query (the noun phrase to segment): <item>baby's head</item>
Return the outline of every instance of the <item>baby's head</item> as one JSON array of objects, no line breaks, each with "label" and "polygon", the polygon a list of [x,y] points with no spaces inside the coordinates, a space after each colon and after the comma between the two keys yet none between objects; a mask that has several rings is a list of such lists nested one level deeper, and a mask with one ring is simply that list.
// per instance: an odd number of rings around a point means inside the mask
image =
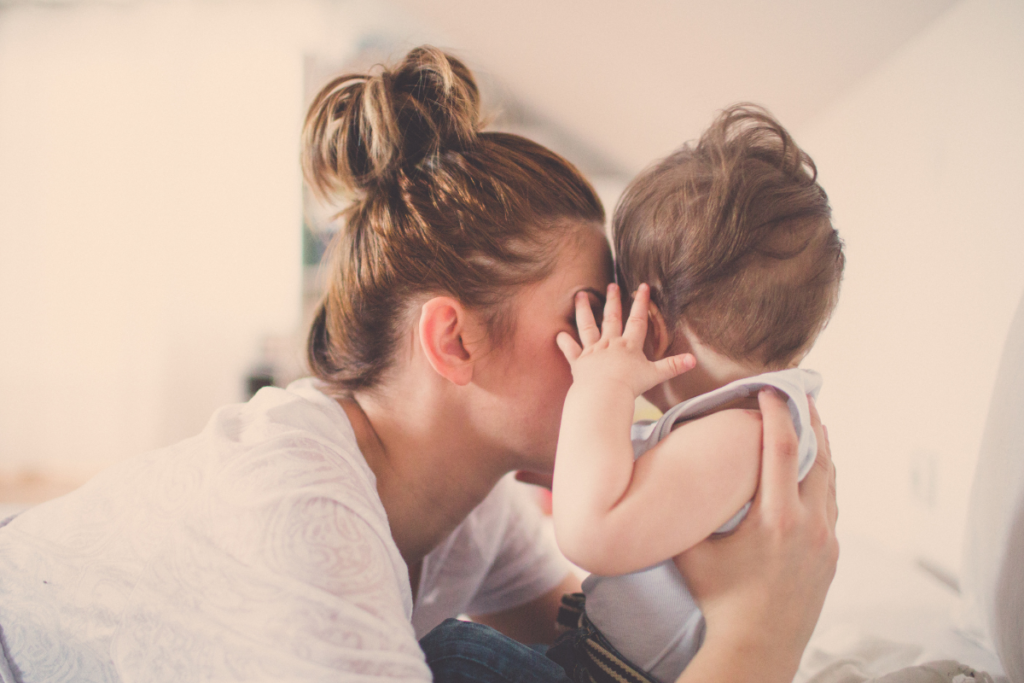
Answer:
[{"label": "baby's head", "polygon": [[831,223],[831,211],[826,194],[817,182],[814,162],[796,144],[787,131],[763,108],[738,104],[720,114],[695,145],[691,142],[639,175],[627,189],[616,210],[612,224],[620,287],[630,293],[645,281],[651,286],[653,335],[648,338],[649,350],[657,355],[690,351],[697,356],[698,368],[677,379],[691,386],[682,393],[697,394],[742,376],[795,366],[810,349],[836,306],[844,264],[843,245]]}]

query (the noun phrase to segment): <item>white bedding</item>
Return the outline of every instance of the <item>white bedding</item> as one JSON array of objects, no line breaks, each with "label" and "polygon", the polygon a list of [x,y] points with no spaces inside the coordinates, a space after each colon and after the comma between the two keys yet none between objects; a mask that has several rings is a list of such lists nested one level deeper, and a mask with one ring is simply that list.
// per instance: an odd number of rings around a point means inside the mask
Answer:
[{"label": "white bedding", "polygon": [[1023,296],[1010,328],[998,371],[976,469],[964,537],[964,554],[960,569],[962,596],[919,568],[913,559],[888,552],[863,539],[840,536],[842,550],[838,572],[817,629],[806,652],[797,680],[803,683],[827,666],[845,658],[856,660],[860,669],[874,677],[922,662],[951,659],[1018,683],[1024,683],[1024,300]]},{"label": "white bedding", "polygon": [[12,503],[0,503],[0,522],[28,507],[26,504]]},{"label": "white bedding", "polygon": [[805,683],[828,666],[844,660],[855,662],[860,670],[876,678],[905,667],[941,660],[954,660],[991,674],[999,681],[1004,672],[991,644],[984,642],[984,636],[966,633],[960,626],[963,607],[958,592],[918,565],[912,556],[895,553],[867,538],[843,533],[840,528],[841,556],[835,579],[829,593],[818,625],[803,658],[795,683]]}]

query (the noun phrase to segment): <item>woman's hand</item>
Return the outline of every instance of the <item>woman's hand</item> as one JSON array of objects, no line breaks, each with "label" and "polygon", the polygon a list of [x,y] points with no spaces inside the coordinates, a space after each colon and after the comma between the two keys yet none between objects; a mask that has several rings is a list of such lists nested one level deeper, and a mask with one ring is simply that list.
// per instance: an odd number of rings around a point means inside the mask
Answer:
[{"label": "woman's hand", "polygon": [[681,354],[654,361],[649,360],[644,352],[648,321],[649,286],[643,283],[639,286],[626,324],[623,330],[620,295],[618,286],[612,282],[608,285],[602,325],[598,327],[586,293],[580,292],[575,299],[577,323],[581,344],[566,332],[559,333],[556,342],[571,366],[574,384],[604,383],[624,386],[630,391],[632,400],[655,386],[693,368],[696,362],[692,354]]},{"label": "woman's hand", "polygon": [[797,482],[798,455],[797,438],[785,402],[772,390],[762,390],[758,397],[763,419],[763,451],[760,484],[749,514],[732,535],[707,540],[674,559],[705,616],[708,629],[704,645],[678,681],[791,681],[816,623],[837,564],[839,548],[834,532],[837,516],[835,477],[827,436],[812,400],[811,416],[819,447],[815,465],[802,482]]}]

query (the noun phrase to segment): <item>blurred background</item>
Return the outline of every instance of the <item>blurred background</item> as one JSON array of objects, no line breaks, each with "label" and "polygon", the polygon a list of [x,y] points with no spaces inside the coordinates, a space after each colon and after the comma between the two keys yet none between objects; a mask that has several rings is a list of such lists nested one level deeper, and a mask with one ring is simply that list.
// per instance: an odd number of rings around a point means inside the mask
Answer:
[{"label": "blurred background", "polygon": [[839,476],[840,529],[869,535],[883,545],[911,552],[955,576],[973,469],[1003,341],[1024,286],[1024,125],[1024,5],[1018,0],[749,0],[575,1],[525,0],[509,3],[330,0],[0,0],[0,500],[33,502],[70,489],[107,464],[196,434],[217,406],[241,400],[260,383],[298,376],[306,311],[318,292],[316,265],[329,220],[303,196],[297,144],[305,107],[321,84],[340,71],[392,60],[425,41],[454,51],[478,74],[495,126],[525,134],[567,156],[595,182],[610,212],[623,187],[641,168],[699,134],[720,108],[745,99],[771,108],[816,161],[849,256],[837,314],[805,363],[826,376],[820,406],[829,429]]}]

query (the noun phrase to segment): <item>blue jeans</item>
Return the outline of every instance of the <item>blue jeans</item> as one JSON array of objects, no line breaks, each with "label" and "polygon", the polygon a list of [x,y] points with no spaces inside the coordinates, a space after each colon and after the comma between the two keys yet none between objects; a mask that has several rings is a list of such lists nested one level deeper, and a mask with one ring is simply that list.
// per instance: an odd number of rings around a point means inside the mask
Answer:
[{"label": "blue jeans", "polygon": [[545,656],[541,651],[519,643],[484,625],[447,618],[419,641],[437,683],[572,683],[562,667]]}]

